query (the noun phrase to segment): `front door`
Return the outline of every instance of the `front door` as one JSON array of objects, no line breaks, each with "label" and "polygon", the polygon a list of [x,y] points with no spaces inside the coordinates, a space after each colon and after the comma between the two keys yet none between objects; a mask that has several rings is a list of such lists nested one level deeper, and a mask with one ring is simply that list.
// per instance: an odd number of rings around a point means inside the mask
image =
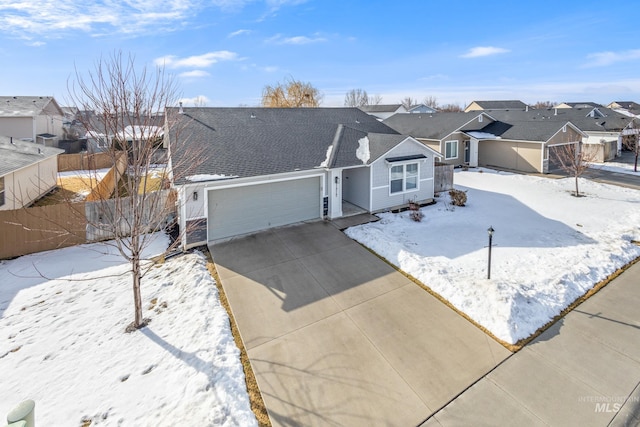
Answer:
[{"label": "front door", "polygon": [[465,140],[464,143],[464,162],[468,164],[470,161],[470,140]]}]

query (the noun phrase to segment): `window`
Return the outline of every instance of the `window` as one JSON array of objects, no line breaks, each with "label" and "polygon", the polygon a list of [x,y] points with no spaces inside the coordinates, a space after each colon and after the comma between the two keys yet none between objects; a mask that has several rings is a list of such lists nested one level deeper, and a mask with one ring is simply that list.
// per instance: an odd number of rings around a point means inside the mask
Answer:
[{"label": "window", "polygon": [[4,181],[4,177],[0,177],[0,206],[4,205],[5,203],[5,192]]},{"label": "window", "polygon": [[418,163],[409,163],[405,164],[392,166],[390,170],[390,192],[391,194],[404,192],[418,189],[419,171]]},{"label": "window", "polygon": [[445,159],[454,159],[458,157],[458,143],[457,139],[452,141],[446,141],[445,146]]}]

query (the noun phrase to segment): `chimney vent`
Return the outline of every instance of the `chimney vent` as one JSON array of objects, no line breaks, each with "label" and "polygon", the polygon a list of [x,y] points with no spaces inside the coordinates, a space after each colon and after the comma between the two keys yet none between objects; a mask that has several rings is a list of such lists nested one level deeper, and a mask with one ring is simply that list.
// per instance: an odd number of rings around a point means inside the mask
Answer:
[{"label": "chimney vent", "polygon": [[183,108],[183,104],[180,100],[179,105],[179,114],[184,114]]}]

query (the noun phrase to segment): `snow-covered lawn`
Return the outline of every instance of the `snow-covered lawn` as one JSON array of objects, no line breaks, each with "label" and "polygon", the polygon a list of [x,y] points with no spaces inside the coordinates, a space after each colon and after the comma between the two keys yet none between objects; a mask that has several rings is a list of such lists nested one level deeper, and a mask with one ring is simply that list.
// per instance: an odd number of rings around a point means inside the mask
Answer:
[{"label": "snow-covered lawn", "polygon": [[[640,240],[640,191],[600,184],[581,179],[580,186],[586,197],[577,198],[570,195],[575,181],[571,178],[558,180],[491,171],[487,169],[456,173],[454,179],[457,188],[467,191],[468,199],[467,206],[452,208],[448,203],[448,196],[440,196],[437,204],[423,208],[424,218],[420,223],[409,220],[409,212],[380,214],[381,221],[351,228],[346,231],[349,236],[367,246],[432,289],[506,343],[514,343],[529,336],[559,313],[572,302],[616,270],[640,255],[640,248],[631,242]],[[494,227],[491,280],[487,280],[487,228]]]},{"label": "snow-covered lawn", "polygon": [[634,163],[619,162],[615,162],[595,163],[590,163],[589,168],[603,170],[613,172],[628,174],[640,176],[640,166],[638,172],[634,172]]},{"label": "snow-covered lawn", "polygon": [[[152,320],[147,327],[133,333],[124,333],[125,328],[133,319],[133,301],[129,268],[111,246],[92,244],[31,255],[0,263],[0,384],[0,419],[4,419],[13,406],[25,399],[35,399],[36,425],[41,426],[81,426],[84,420],[91,420],[91,426],[167,426],[180,425],[217,426],[258,425],[249,405],[239,353],[232,337],[226,312],[219,302],[216,286],[201,254],[191,254],[170,259],[152,269],[142,281],[143,313]],[[158,253],[169,244],[167,238],[160,234],[148,254]]]}]

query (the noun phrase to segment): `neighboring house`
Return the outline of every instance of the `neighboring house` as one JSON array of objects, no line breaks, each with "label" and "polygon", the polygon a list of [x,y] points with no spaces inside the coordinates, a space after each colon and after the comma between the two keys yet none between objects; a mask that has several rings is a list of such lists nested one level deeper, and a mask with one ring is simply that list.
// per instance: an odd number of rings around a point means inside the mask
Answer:
[{"label": "neighboring house", "polygon": [[378,105],[370,105],[358,107],[362,111],[379,119],[379,120],[383,120],[395,114],[402,113],[408,113],[407,109],[401,104],[382,104]]},{"label": "neighboring house", "polygon": [[616,111],[623,114],[630,116],[639,117],[640,115],[640,104],[633,101],[615,101],[607,105],[607,107]]},{"label": "neighboring house", "polygon": [[428,114],[432,114],[437,112],[437,109],[431,107],[424,104],[420,104],[413,106],[407,111],[410,113]]},{"label": "neighboring house", "polygon": [[584,134],[569,122],[537,121],[530,120],[525,116],[520,119],[507,120],[501,119],[499,113],[527,114],[527,111],[513,111],[502,110],[493,112],[447,113],[440,113],[432,115],[396,115],[383,122],[401,133],[410,135],[433,149],[444,153],[444,157],[438,160],[448,164],[493,167],[531,173],[545,173],[554,168],[558,146],[569,144],[579,144]]},{"label": "neighboring house", "polygon": [[596,152],[596,161],[601,162],[612,160],[618,155],[622,147],[623,132],[631,126],[632,118],[605,107],[590,107],[584,108],[575,107],[571,108],[558,108],[543,110],[531,110],[527,112],[519,111],[492,111],[488,113],[502,121],[509,123],[516,121],[520,122],[527,121],[538,123],[546,121],[563,124],[569,121],[584,134],[582,141],[584,150]]},{"label": "neighboring house", "polygon": [[468,112],[488,110],[524,110],[528,108],[528,105],[521,101],[517,100],[491,100],[489,101],[472,101],[464,110],[464,112]]},{"label": "neighboring house", "polygon": [[11,96],[0,96],[0,135],[33,142],[50,147],[57,147],[58,140],[63,138],[63,124],[66,120],[63,111],[53,97],[38,96],[25,97]]},{"label": "neighboring house", "polygon": [[0,210],[13,210],[27,206],[56,187],[58,167],[57,156],[65,150],[44,146],[10,137],[0,136]]},{"label": "neighboring house", "polygon": [[[439,154],[410,137],[400,134],[356,108],[185,108],[168,110],[167,115],[180,118],[165,139],[171,154],[172,171],[180,202],[179,225],[181,230],[186,230],[183,245],[188,247],[296,222],[326,218],[334,219],[356,212],[378,212],[405,205],[410,201],[424,202],[431,200],[434,194],[434,160]],[[188,169],[198,160],[194,170]]]},{"label": "neighboring house", "polygon": [[562,109],[571,108],[588,109],[604,107],[602,105],[594,102],[564,102],[555,106],[554,108]]}]

